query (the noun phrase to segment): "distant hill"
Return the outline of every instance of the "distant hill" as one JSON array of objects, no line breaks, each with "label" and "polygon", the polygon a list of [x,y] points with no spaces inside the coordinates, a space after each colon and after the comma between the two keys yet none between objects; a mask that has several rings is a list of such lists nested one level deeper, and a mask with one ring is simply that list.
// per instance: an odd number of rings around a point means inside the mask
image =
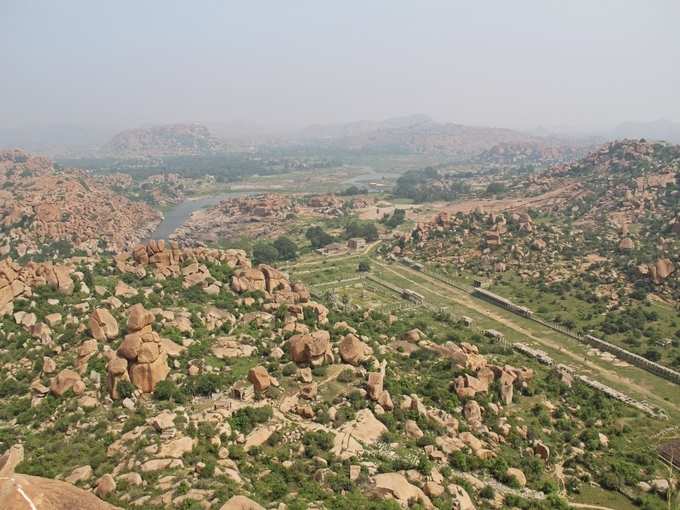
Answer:
[{"label": "distant hill", "polygon": [[673,143],[680,143],[680,122],[675,122],[665,119],[661,119],[656,121],[646,122],[626,122],[619,125],[614,129],[613,134],[615,138],[644,138],[654,140],[665,141]]},{"label": "distant hill", "polygon": [[312,141],[347,150],[402,151],[412,153],[440,154],[458,157],[466,157],[475,155],[500,143],[517,143],[540,142],[541,138],[510,129],[472,126],[450,123],[439,123],[424,115],[414,115],[389,119],[382,121],[362,121],[339,125],[321,126],[311,126],[299,133],[302,140]]},{"label": "distant hill", "polygon": [[122,131],[114,136],[99,152],[104,156],[124,158],[129,157],[152,157],[198,155],[206,155],[220,151],[223,147],[223,142],[211,134],[207,127],[200,124],[170,124]]},{"label": "distant hill", "polygon": [[584,145],[561,143],[551,143],[547,141],[534,142],[501,143],[481,152],[474,160],[486,164],[510,165],[529,164],[551,164],[572,161],[585,156],[588,150],[594,147],[590,145]]}]

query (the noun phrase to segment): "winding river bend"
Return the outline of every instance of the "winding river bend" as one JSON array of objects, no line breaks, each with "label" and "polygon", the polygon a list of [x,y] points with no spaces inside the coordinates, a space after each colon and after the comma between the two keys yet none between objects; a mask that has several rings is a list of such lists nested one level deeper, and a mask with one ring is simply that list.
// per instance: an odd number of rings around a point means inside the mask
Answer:
[{"label": "winding river bend", "polygon": [[[247,195],[266,192],[266,190],[259,191],[232,191],[188,199],[170,209],[165,213],[164,218],[148,239],[159,240],[168,240],[170,235],[178,228],[184,224],[193,212],[216,205],[221,201],[230,198]],[[377,183],[381,182],[390,177],[394,178],[394,175],[375,171],[371,170],[359,174],[344,181],[343,185],[368,185],[372,182]],[[368,186],[370,189],[374,186]]]},{"label": "winding river bend", "polygon": [[195,211],[213,206],[226,199],[249,194],[249,192],[227,192],[195,198],[190,198],[172,208],[165,213],[164,218],[149,238],[155,240],[168,240],[169,236],[178,228],[182,226],[191,215]]}]

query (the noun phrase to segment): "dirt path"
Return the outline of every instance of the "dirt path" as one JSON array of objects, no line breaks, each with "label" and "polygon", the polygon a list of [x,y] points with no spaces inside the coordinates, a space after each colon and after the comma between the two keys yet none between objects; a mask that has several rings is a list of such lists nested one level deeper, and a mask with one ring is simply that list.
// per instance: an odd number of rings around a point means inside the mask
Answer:
[{"label": "dirt path", "polygon": [[[599,377],[633,389],[653,401],[658,401],[657,395],[651,390],[634,382],[630,379],[621,375],[614,371],[603,367],[592,362],[573,352],[556,342],[543,337],[538,337],[517,323],[484,306],[483,302],[475,299],[464,293],[444,283],[425,274],[406,267],[400,267],[401,272],[383,264],[377,263],[382,269],[390,272],[414,285],[440,297],[471,309],[489,318],[538,343],[557,351],[573,360],[578,365],[585,366]],[[440,289],[444,287],[447,291],[446,295],[440,293],[430,287],[414,281],[404,273],[416,275],[420,278],[427,280],[432,285]],[[680,406],[664,400],[662,406],[670,406],[676,411],[680,411]]]}]

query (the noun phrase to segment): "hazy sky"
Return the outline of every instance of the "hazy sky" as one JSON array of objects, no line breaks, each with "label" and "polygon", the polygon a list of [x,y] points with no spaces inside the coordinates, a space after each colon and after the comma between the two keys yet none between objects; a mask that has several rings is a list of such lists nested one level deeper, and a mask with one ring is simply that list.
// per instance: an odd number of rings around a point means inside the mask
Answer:
[{"label": "hazy sky", "polygon": [[425,113],[441,121],[525,128],[546,126],[609,127],[626,120],[680,119],[680,4],[679,0],[496,1],[360,0],[184,1],[0,0],[0,117],[3,128],[31,125],[67,124],[136,126],[144,124],[189,121],[219,122],[248,121],[267,126],[302,125]]}]

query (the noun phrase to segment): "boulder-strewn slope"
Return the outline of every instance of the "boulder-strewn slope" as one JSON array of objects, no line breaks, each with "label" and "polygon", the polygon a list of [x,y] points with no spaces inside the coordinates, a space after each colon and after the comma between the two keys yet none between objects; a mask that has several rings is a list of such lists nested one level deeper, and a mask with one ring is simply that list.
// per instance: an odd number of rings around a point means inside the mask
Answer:
[{"label": "boulder-strewn slope", "polygon": [[415,153],[442,154],[460,157],[471,156],[500,143],[509,143],[539,141],[540,138],[509,129],[490,127],[480,127],[449,123],[439,123],[424,115],[416,115],[379,122],[360,122],[337,126],[314,126],[306,129],[302,134],[302,137],[343,149],[357,151],[403,151]]},{"label": "boulder-strewn slope", "polygon": [[120,249],[145,237],[160,220],[159,214],[143,203],[133,202],[101,185],[84,172],[57,169],[50,160],[28,154],[20,150],[0,151],[0,230],[3,235],[0,241],[0,254],[5,255],[14,249],[19,256],[55,241],[67,241],[78,247],[94,249],[100,242],[114,249]]},{"label": "boulder-strewn slope", "polygon": [[123,131],[114,136],[100,151],[103,155],[120,158],[178,156],[201,155],[213,153],[222,148],[223,142],[213,136],[205,126],[198,124],[171,124],[147,128],[131,129]]},{"label": "boulder-strewn slope", "polygon": [[569,320],[567,325],[624,343],[625,347],[655,360],[680,368],[680,342],[675,322],[648,304],[647,297],[672,305],[680,296],[680,146],[636,140],[624,140],[607,144],[576,162],[556,165],[548,170],[513,182],[503,199],[482,201],[477,209],[467,213],[448,214],[445,210],[393,243],[394,253],[443,264],[452,272],[462,269],[478,277],[494,279],[506,288],[501,293],[516,292],[519,286],[531,287],[534,292],[557,296],[562,300],[568,295],[582,304],[569,310],[568,304],[548,306],[539,298],[535,299],[535,310],[550,319]]},{"label": "boulder-strewn slope", "polygon": [[15,468],[24,458],[23,446],[18,445],[12,447],[0,457],[0,508],[11,510],[72,510],[76,509],[99,510],[113,510],[117,508],[101,500],[91,493],[77,487],[70,483],[51,479],[14,473]]},{"label": "boulder-strewn slope", "polygon": [[[244,251],[178,247],[176,243],[150,242],[113,257],[94,255],[39,265],[5,262],[0,271],[12,292],[0,321],[0,452],[23,443],[26,458],[11,461],[15,479],[28,487],[49,487],[75,510],[103,508],[91,493],[111,504],[127,508],[203,508],[215,510],[277,508],[368,508],[391,510],[417,504],[422,508],[529,507],[544,510],[562,507],[561,489],[591,479],[642,494],[636,482],[648,482],[649,490],[663,494],[663,472],[649,453],[650,444],[632,438],[628,423],[653,428],[657,424],[560,373],[542,368],[530,359],[502,349],[468,329],[426,316],[423,310],[392,315],[360,308],[330,307],[316,300],[305,286],[268,264],[254,267]],[[15,503],[17,496],[2,484],[0,497]],[[622,458],[636,467],[619,480]],[[77,503],[68,498],[88,491]],[[656,503],[658,495],[643,496]]]}]

